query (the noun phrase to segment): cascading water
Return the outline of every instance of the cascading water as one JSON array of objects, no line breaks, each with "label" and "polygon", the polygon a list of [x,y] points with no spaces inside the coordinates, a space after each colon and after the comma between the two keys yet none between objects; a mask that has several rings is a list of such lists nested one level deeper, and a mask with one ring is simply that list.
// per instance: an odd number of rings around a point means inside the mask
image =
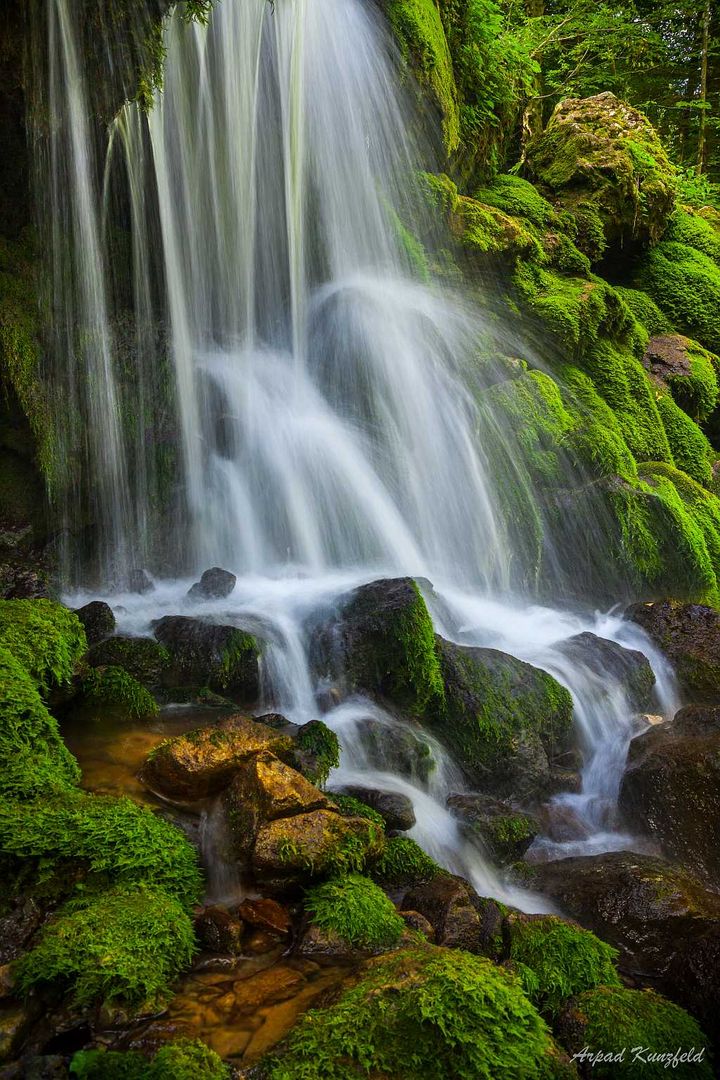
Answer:
[{"label": "cascading water", "polygon": [[[618,678],[569,661],[560,644],[584,629],[647,652],[659,677],[660,705],[673,706],[673,679],[639,630],[631,630],[618,618],[583,617],[506,599],[522,564],[503,510],[502,490],[523,447],[477,400],[497,372],[478,356],[485,327],[461,297],[424,280],[414,267],[405,223],[413,221],[415,152],[408,133],[413,126],[395,75],[396,62],[380,17],[368,0],[221,0],[206,28],[169,22],[164,91],[147,117],[133,104],[114,121],[103,182],[94,184],[83,82],[74,79],[72,40],[57,44],[55,25],[71,34],[68,0],[51,0],[50,57],[65,65],[61,79],[50,64],[50,89],[68,83],[67,100],[49,95],[59,128],[51,134],[53,189],[53,257],[68,270],[71,295],[56,296],[63,323],[76,328],[67,346],[69,384],[92,429],[84,452],[98,517],[107,523],[99,552],[107,585],[117,584],[135,562],[147,560],[163,576],[150,596],[117,593],[121,629],[147,633],[151,618],[180,610],[262,629],[267,701],[296,721],[317,716],[317,691],[305,648],[308,618],[354,586],[380,576],[415,575],[431,578],[444,606],[435,613],[438,629],[455,640],[499,647],[554,673],[571,690],[585,757],[582,794],[570,797],[583,843],[598,849],[630,842],[607,832],[634,720]],[[418,840],[440,861],[469,876],[481,891],[503,892],[481,851],[464,841],[444,799],[464,782],[440,748],[432,746],[439,765],[431,779],[397,774],[357,736],[367,718],[386,728],[399,724],[367,701],[345,701],[324,715],[343,740],[342,782],[358,781],[412,795]],[[129,209],[132,374],[125,367],[100,244],[111,232],[113,192],[122,188]],[[215,563],[227,566],[240,576],[231,599],[196,607],[183,599],[189,581],[169,578]],[[80,378],[79,340],[84,339],[87,369]],[[492,467],[500,445],[503,468]]]}]

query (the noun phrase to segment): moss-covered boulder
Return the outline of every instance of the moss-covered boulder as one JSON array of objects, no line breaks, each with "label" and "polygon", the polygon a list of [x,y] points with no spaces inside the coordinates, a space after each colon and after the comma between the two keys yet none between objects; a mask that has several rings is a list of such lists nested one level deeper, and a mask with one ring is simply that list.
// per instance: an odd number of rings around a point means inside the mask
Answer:
[{"label": "moss-covered boulder", "polygon": [[[371,880],[355,872],[320,884],[308,890],[304,899],[304,907],[309,919],[309,926],[331,938],[339,938],[342,946],[347,950],[383,951],[398,944],[405,930],[405,924],[393,904],[382,890]],[[307,955],[307,934],[304,947],[300,950]]]},{"label": "moss-covered boulder", "polygon": [[133,637],[118,635],[103,635],[102,639],[91,645],[87,658],[89,664],[94,667],[104,667],[109,666],[122,668],[143,686],[150,688],[155,688],[160,686],[169,670],[172,662],[169,651],[157,641],[148,637]]},{"label": "moss-covered boulder", "polygon": [[164,741],[150,753],[141,771],[140,778],[147,787],[168,798],[186,801],[198,800],[216,794],[228,785],[237,769],[260,751],[266,750],[285,759],[292,754],[292,741],[288,736],[252,719],[236,715],[216,726],[198,729]]},{"label": "moss-covered boulder", "polygon": [[720,886],[720,708],[716,706],[689,706],[680,711],[671,722],[654,726],[631,742],[626,770],[622,781],[619,806],[634,828],[653,837],[669,857]]},{"label": "moss-covered boulder", "polygon": [[229,1080],[230,1071],[217,1054],[199,1040],[175,1039],[160,1047],[151,1060],[138,1051],[85,1050],[75,1053],[70,1064],[70,1076],[78,1080]]},{"label": "moss-covered boulder", "polygon": [[705,421],[716,407],[718,399],[718,382],[717,371],[720,364],[718,358],[690,339],[678,334],[661,334],[650,337],[642,360],[643,364],[657,382],[669,390],[677,404],[696,421]]},{"label": "moss-covered boulder", "polygon": [[531,174],[567,210],[578,215],[580,224],[587,218],[601,221],[606,244],[616,256],[642,248],[661,238],[675,203],[675,171],[657,134],[644,115],[609,92],[585,99],[569,98],[559,103],[542,133],[527,148],[527,166]]},{"label": "moss-covered boulder", "polygon": [[567,1004],[555,1024],[555,1030],[562,1045],[580,1061],[581,1075],[606,1080],[642,1080],[647,1077],[656,1080],[671,1074],[684,1080],[709,1080],[714,1075],[706,1036],[692,1017],[681,1008],[650,990],[637,990],[610,986],[587,990]]},{"label": "moss-covered boulder", "polygon": [[446,874],[422,849],[411,837],[392,837],[387,839],[382,853],[369,864],[368,873],[384,887],[390,890],[406,889],[411,886],[427,883],[440,874]]},{"label": "moss-covered boulder", "polygon": [[712,1028],[715,1019],[714,1004],[720,992],[720,894],[710,890],[693,875],[655,857],[624,852],[575,857],[534,867],[534,884],[583,925],[619,951],[618,968],[645,985],[658,990],[691,1012],[700,1022]]},{"label": "moss-covered boulder", "polygon": [[472,839],[479,840],[494,862],[501,865],[512,863],[522,858],[539,832],[539,824],[537,819],[513,806],[511,802],[497,799],[490,796],[474,794],[452,794],[447,801],[447,806],[460,821],[463,832]]},{"label": "moss-covered boulder", "polygon": [[572,700],[568,691],[546,672],[497,650],[459,646],[439,638],[436,643],[445,694],[442,706],[428,711],[425,720],[452,751],[455,758],[479,790],[498,795],[527,795],[540,791],[549,779],[551,759],[566,748],[572,725]]},{"label": "moss-covered boulder", "polygon": [[647,254],[639,268],[636,280],[639,287],[646,290],[676,327],[696,339],[705,347],[715,353],[720,351],[720,264],[708,255],[683,243],[668,240],[660,243]]},{"label": "moss-covered boulder", "polygon": [[94,711],[109,712],[135,720],[150,719],[159,713],[158,703],[149,691],[122,668],[110,666],[102,668],[95,668],[83,679],[81,688],[82,704],[90,707]]},{"label": "moss-covered boulder", "polygon": [[204,687],[244,704],[255,704],[259,694],[259,647],[257,641],[251,634],[232,626],[225,626],[183,616],[166,616],[152,625],[155,636],[171,655],[171,664],[164,677],[165,685],[171,687]]},{"label": "moss-covered boulder", "polygon": [[620,986],[620,980],[614,965],[617,951],[590,932],[554,915],[530,916],[511,913],[505,921],[504,928],[509,944],[509,959],[517,970],[531,1000],[543,1011],[552,1015],[558,1012],[565,1001],[575,994],[600,986]]},{"label": "moss-covered boulder", "polygon": [[715,608],[699,604],[691,604],[668,600],[634,605],[627,610],[627,616],[642,627],[672,662],[682,688],[691,700],[716,702],[720,700],[720,614]]},{"label": "moss-covered boulder", "polygon": [[251,868],[258,881],[270,889],[283,889],[306,883],[317,877],[324,877],[362,870],[382,853],[385,841],[383,829],[369,818],[345,816],[331,810],[323,808],[276,819],[262,825],[257,834],[251,856]]},{"label": "moss-covered boulder", "polygon": [[281,1050],[264,1063],[269,1080],[299,1080],[321,1075],[328,1080],[349,1080],[370,1074],[382,1080],[427,1080],[429,1061],[436,1075],[468,1080],[486,1077],[496,1080],[527,1080],[574,1075],[562,1062],[546,1027],[528,1001],[515,977],[483,958],[458,951],[430,946],[405,950],[368,962],[359,978],[330,1008],[305,1014]]}]

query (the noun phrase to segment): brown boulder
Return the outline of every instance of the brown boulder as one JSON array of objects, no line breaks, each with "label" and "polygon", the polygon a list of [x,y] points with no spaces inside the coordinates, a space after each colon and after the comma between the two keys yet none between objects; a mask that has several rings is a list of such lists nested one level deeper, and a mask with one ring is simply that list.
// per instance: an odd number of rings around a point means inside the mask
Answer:
[{"label": "brown boulder", "polygon": [[345,817],[326,809],[318,809],[270,821],[260,827],[252,854],[252,868],[257,878],[271,887],[281,888],[307,881],[317,876],[359,868],[367,858],[380,855],[384,844],[384,835],[379,826],[367,819],[356,817]]},{"label": "brown boulder", "polygon": [[692,700],[700,702],[720,702],[720,611],[703,605],[668,600],[636,604],[627,609],[626,616],[642,627],[672,662],[682,689]]},{"label": "brown boulder", "polygon": [[242,919],[225,908],[218,905],[213,905],[204,908],[195,915],[194,922],[195,933],[202,947],[210,952],[224,954],[239,955],[242,950],[242,940],[245,927]]},{"label": "brown boulder", "polygon": [[422,915],[433,927],[435,943],[446,947],[461,948],[474,953],[498,956],[501,948],[503,913],[495,902],[478,896],[468,882],[461,878],[447,874],[440,874],[425,884],[416,886],[406,893],[402,901],[401,908]]},{"label": "brown boulder", "polygon": [[284,936],[290,932],[291,926],[291,918],[286,908],[271,898],[264,897],[244,900],[238,910],[238,915],[251,926],[264,932],[280,936]]},{"label": "brown boulder", "polygon": [[672,722],[654,726],[631,742],[626,770],[620,792],[620,807],[632,825],[658,840],[666,854],[701,875],[720,884],[720,707],[689,706],[678,713]]},{"label": "brown boulder", "polygon": [[236,770],[253,755],[264,749],[283,756],[288,756],[293,748],[291,739],[253,720],[240,716],[235,716],[216,726],[198,729],[164,741],[150,753],[140,773],[140,779],[149,789],[167,798],[183,801],[194,801],[216,794],[229,784]]},{"label": "brown boulder", "polygon": [[684,1007],[711,1029],[715,1021],[715,1004],[720,998],[720,894],[708,889],[694,876],[652,856],[619,852],[593,856],[571,858],[535,866],[535,885],[578,921],[620,951],[619,970],[638,984],[655,989]]}]

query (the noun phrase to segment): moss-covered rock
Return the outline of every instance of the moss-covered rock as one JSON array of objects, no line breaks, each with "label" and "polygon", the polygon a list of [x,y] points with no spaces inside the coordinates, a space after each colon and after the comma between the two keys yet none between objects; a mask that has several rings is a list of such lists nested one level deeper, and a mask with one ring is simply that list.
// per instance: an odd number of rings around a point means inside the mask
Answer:
[{"label": "moss-covered rock", "polygon": [[720,352],[720,265],[711,257],[698,249],[674,240],[664,240],[647,253],[638,269],[637,284],[649,294],[675,326],[715,353]]},{"label": "moss-covered rock", "polygon": [[527,165],[532,176],[538,179],[568,211],[576,207],[586,215],[592,210],[602,220],[606,244],[617,255],[641,248],[657,241],[662,235],[675,203],[675,172],[661,141],[645,116],[609,92],[585,99],[567,98],[559,103],[543,132],[527,148]]},{"label": "moss-covered rock", "polygon": [[172,979],[189,965],[196,948],[191,920],[178,900],[161,890],[118,886],[68,903],[43,929],[36,944],[16,964],[15,973],[19,990],[26,994],[36,987],[51,984],[69,995],[76,1006],[119,999],[131,1005],[157,1006],[167,995]]},{"label": "moss-covered rock", "polygon": [[381,855],[370,863],[368,873],[381,884],[390,889],[396,889],[400,887],[407,887],[429,881],[439,874],[445,873],[431,857],[427,855],[415,841],[408,837],[392,837],[387,840]]},{"label": "moss-covered rock", "polygon": [[340,745],[337,735],[321,720],[312,720],[300,727],[295,735],[294,749],[295,765],[314,784],[324,788],[332,768],[337,768],[340,763]]},{"label": "moss-covered rock", "polygon": [[122,668],[110,666],[102,668],[95,668],[84,679],[82,685],[82,693],[85,701],[94,707],[107,708],[133,719],[140,720],[156,716],[159,711],[157,703],[151,693]]},{"label": "moss-covered rock", "polygon": [[511,915],[505,922],[510,942],[509,957],[516,967],[530,999],[541,1009],[551,1014],[556,1013],[567,999],[574,995],[599,986],[621,986],[614,964],[618,952],[588,931],[555,916],[525,916]]},{"label": "moss-covered rock", "polygon": [[84,630],[75,613],[56,602],[44,599],[0,601],[0,647],[9,651],[26,670],[42,693],[69,683],[87,647]]},{"label": "moss-covered rock", "polygon": [[308,1012],[291,1034],[283,1050],[269,1059],[265,1065],[269,1080],[308,1080],[322,1075],[327,1080],[349,1080],[367,1075],[368,1070],[380,1080],[426,1080],[429,1061],[437,1075],[473,1080],[485,1077],[495,1080],[538,1080],[560,1075],[559,1059],[545,1025],[525,997],[516,979],[485,959],[458,951],[429,947],[401,951],[369,962],[358,983],[345,991],[336,1004],[325,1010]]},{"label": "moss-covered rock", "polygon": [[79,1051],[74,1055],[70,1064],[70,1075],[78,1080],[229,1080],[229,1070],[218,1055],[199,1040],[177,1039],[163,1045],[150,1060],[137,1051],[111,1051],[99,1050]]},{"label": "moss-covered rock", "polygon": [[642,1080],[647,1077],[657,1080],[670,1074],[685,1080],[710,1080],[714,1073],[709,1056],[707,1038],[692,1017],[681,1008],[650,990],[641,991],[610,986],[585,991],[567,1005],[557,1022],[556,1029],[561,1042],[572,1054],[581,1054],[585,1048],[598,1059],[584,1058],[588,1070],[582,1074],[608,1080]]},{"label": "moss-covered rock", "polygon": [[491,856],[494,862],[501,865],[512,863],[522,858],[539,831],[539,825],[536,819],[517,809],[508,801],[501,801],[485,795],[473,794],[453,794],[447,800],[448,808],[459,818],[463,832],[470,837],[478,839]]},{"label": "moss-covered rock", "polygon": [[330,880],[314,887],[306,893],[304,902],[305,910],[309,913],[312,924],[325,931],[335,934],[348,944],[363,949],[385,949],[397,944],[406,927],[392,903],[381,889],[369,879],[358,874],[349,874],[343,877]]},{"label": "moss-covered rock", "polygon": [[690,604],[669,600],[633,605],[626,614],[645,630],[673,663],[682,688],[690,697],[700,701],[720,702],[720,613],[714,608],[697,604]]},{"label": "moss-covered rock", "polygon": [[87,657],[89,664],[95,667],[120,667],[145,687],[154,688],[160,685],[171,664],[171,657],[168,650],[152,638],[138,637],[128,637],[117,635],[105,637],[91,646]]},{"label": "moss-covered rock", "polygon": [[658,383],[668,388],[676,403],[696,421],[706,420],[716,406],[719,394],[717,372],[720,362],[717,357],[689,339],[677,334],[655,334],[648,342],[642,363]]},{"label": "moss-covered rock", "polygon": [[259,648],[257,640],[250,634],[233,626],[222,626],[183,616],[165,616],[152,626],[156,637],[171,655],[171,664],[164,677],[165,686],[206,686],[211,690],[243,703],[253,704],[259,695]]}]

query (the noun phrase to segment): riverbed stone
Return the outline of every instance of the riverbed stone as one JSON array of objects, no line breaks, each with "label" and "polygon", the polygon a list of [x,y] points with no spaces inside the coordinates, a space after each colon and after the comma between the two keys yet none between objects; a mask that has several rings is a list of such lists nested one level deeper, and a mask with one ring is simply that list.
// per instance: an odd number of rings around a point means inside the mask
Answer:
[{"label": "riverbed stone", "polygon": [[436,944],[454,948],[460,948],[473,953],[492,955],[501,947],[503,913],[499,905],[492,901],[479,897],[470,884],[462,878],[443,872],[427,883],[416,885],[406,892],[400,905],[402,909],[417,912],[427,920],[433,928],[434,940]]},{"label": "riverbed stone", "polygon": [[361,817],[346,817],[326,809],[318,809],[270,821],[259,828],[252,855],[251,865],[256,878],[270,888],[282,888],[303,883],[317,877],[359,868],[366,860],[380,855],[384,845],[384,836],[381,828],[373,822]]},{"label": "riverbed stone", "polygon": [[651,665],[646,656],[640,651],[623,647],[617,643],[588,632],[582,632],[557,645],[557,650],[570,659],[584,665],[600,679],[605,680],[609,677],[616,679],[622,686],[632,708],[639,711],[650,708],[655,678]]},{"label": "riverbed stone", "polygon": [[673,664],[682,690],[691,701],[720,703],[720,611],[704,605],[670,600],[635,604],[627,609],[626,616],[643,628]]},{"label": "riverbed stone", "polygon": [[157,640],[168,650],[172,661],[163,682],[168,687],[205,686],[242,704],[251,704],[257,701],[259,693],[259,646],[254,636],[236,627],[178,615],[164,617],[153,623],[153,631]]},{"label": "riverbed stone", "polygon": [[479,839],[494,861],[500,864],[508,864],[522,858],[539,831],[539,824],[536,818],[520,810],[510,802],[475,793],[471,794],[451,794],[447,800],[448,809],[461,820],[463,832],[471,838]]},{"label": "riverbed stone", "polygon": [[237,579],[235,575],[219,567],[213,567],[203,572],[199,581],[194,583],[188,591],[187,595],[189,599],[199,600],[220,599],[229,596],[235,587]]},{"label": "riverbed stone", "polygon": [[720,998],[720,894],[707,888],[697,877],[657,857],[626,852],[613,852],[599,855],[570,858],[535,866],[533,885],[579,923],[619,950],[619,970],[637,985],[653,988],[684,1007],[712,1031],[716,1020],[716,1003]]},{"label": "riverbed stone", "polygon": [[230,911],[222,905],[211,905],[205,907],[196,913],[193,922],[196,936],[202,947],[210,952],[223,954],[238,955],[242,952],[242,941],[245,929],[245,924],[238,914]]},{"label": "riverbed stone", "polygon": [[292,752],[292,739],[254,720],[241,716],[234,716],[215,726],[197,729],[164,741],[149,755],[140,773],[140,779],[148,788],[168,798],[183,801],[195,801],[217,794],[226,787],[239,767],[258,752],[266,750],[281,756],[290,756]]},{"label": "riverbed stone", "polygon": [[169,652],[153,638],[112,635],[95,641],[88,650],[87,661],[93,667],[121,667],[143,686],[150,688],[157,688],[162,682],[171,662]]},{"label": "riverbed stone", "polygon": [[357,785],[347,785],[340,789],[342,793],[353,797],[379,813],[388,829],[398,831],[407,831],[415,825],[416,819],[412,801],[408,796],[398,792],[388,791]]},{"label": "riverbed stone", "polygon": [[630,746],[625,774],[621,785],[619,805],[632,827],[647,833],[657,841],[667,855],[720,886],[720,706],[689,706],[679,711],[671,722],[656,725],[633,740]]},{"label": "riverbed stone", "polygon": [[96,644],[114,633],[116,622],[112,609],[106,602],[97,600],[90,602],[75,610],[75,613],[82,624],[85,631],[87,641],[89,646]]}]

